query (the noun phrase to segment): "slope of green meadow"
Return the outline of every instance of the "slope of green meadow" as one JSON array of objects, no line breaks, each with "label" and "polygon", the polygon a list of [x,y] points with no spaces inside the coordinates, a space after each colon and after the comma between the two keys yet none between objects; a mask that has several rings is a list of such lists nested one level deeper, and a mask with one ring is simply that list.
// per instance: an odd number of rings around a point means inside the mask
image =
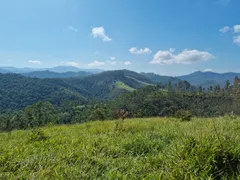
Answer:
[{"label": "slope of green meadow", "polygon": [[135,89],[131,87],[120,81],[118,81],[115,83],[115,87],[120,89],[124,89],[130,92],[134,91]]},{"label": "slope of green meadow", "polygon": [[0,179],[208,179],[219,179],[220,177],[224,179],[237,179],[239,174],[240,166],[240,118],[229,117],[210,119],[203,119],[195,118],[189,122],[182,122],[176,119],[168,118],[132,119],[110,121],[97,121],[74,125],[49,126],[34,130],[14,131],[7,133],[0,133]]}]

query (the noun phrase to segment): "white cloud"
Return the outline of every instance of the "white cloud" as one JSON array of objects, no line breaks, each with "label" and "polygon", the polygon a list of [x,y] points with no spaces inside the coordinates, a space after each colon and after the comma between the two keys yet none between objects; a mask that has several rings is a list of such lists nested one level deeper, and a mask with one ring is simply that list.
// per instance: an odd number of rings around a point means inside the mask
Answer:
[{"label": "white cloud", "polygon": [[114,57],[109,57],[109,59],[113,61],[117,59]]},{"label": "white cloud", "polygon": [[129,49],[129,52],[132,54],[138,54],[151,53],[152,51],[148,48],[142,48],[144,49],[141,48],[139,49],[135,47],[133,47]]},{"label": "white cloud", "polygon": [[233,39],[233,43],[240,45],[240,35],[238,36],[234,36]]},{"label": "white cloud", "polygon": [[68,26],[68,30],[73,31],[77,33],[78,32],[78,28],[77,30],[76,28],[72,26]]},{"label": "white cloud", "polygon": [[179,53],[175,53],[174,55],[174,50],[172,49],[167,50],[169,51],[163,51],[161,50],[157,52],[154,56],[153,60],[149,63],[154,64],[190,64],[199,61],[204,61],[209,60],[214,58],[215,57],[211,54],[207,52],[195,50],[190,50],[186,49]]},{"label": "white cloud", "polygon": [[80,64],[74,61],[69,61],[67,62],[63,61],[62,60],[61,65],[71,66],[76,67],[80,67]]},{"label": "white cloud", "polygon": [[110,64],[112,65],[116,65],[116,62],[115,61],[111,61]]},{"label": "white cloud", "polygon": [[221,33],[225,33],[231,31],[231,28],[228,26],[226,26],[224,27],[219,30]]},{"label": "white cloud", "polygon": [[105,32],[104,27],[100,26],[102,27],[96,27],[92,28],[92,36],[95,38],[102,38],[103,41],[107,42],[113,40],[105,34]]},{"label": "white cloud", "polygon": [[105,62],[98,61],[94,61],[94,62],[88,64],[89,67],[101,66],[105,64]]},{"label": "white cloud", "polygon": [[34,64],[41,64],[41,61],[35,60],[30,60],[27,62]]},{"label": "white cloud", "polygon": [[203,72],[210,72],[214,71],[210,68],[206,68],[208,69],[204,69]]},{"label": "white cloud", "polygon": [[234,33],[240,33],[240,25],[236,25],[233,27]]},{"label": "white cloud", "polygon": [[117,58],[113,57],[108,58],[111,60],[105,61],[111,65],[116,65],[118,63],[114,60]]},{"label": "white cloud", "polygon": [[124,62],[125,65],[129,65],[133,64],[129,61]]}]

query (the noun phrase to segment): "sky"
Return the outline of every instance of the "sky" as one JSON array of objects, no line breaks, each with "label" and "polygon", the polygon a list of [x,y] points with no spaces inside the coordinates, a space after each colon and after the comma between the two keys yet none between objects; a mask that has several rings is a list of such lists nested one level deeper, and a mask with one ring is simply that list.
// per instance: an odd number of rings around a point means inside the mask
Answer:
[{"label": "sky", "polygon": [[240,19],[240,0],[116,0],[19,0],[0,0],[0,66],[6,66],[40,68],[59,66],[75,66],[81,68],[101,69],[105,70],[124,69],[133,70],[137,72],[152,72],[163,75],[170,75],[174,76],[187,74],[195,71],[234,72],[240,72]]}]

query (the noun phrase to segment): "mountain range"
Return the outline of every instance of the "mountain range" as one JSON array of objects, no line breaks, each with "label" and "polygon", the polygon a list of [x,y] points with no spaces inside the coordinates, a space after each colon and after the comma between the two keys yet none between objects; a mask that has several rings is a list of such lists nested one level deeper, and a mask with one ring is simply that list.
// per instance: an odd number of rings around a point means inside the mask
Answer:
[{"label": "mountain range", "polygon": [[[220,85],[222,88],[225,84],[226,80],[229,80],[232,84],[236,76],[240,76],[240,73],[227,72],[227,73],[205,72],[198,71],[193,73],[181,76],[174,77],[172,76],[164,76],[152,73],[139,73],[142,75],[146,77],[152,81],[154,83],[168,84],[170,82],[173,84],[179,83],[179,82],[184,80],[188,81],[191,85],[198,86],[206,87]],[[78,77],[82,77],[103,72],[105,71],[98,69],[82,69],[77,67],[69,66],[56,66],[58,67],[37,69],[31,68],[27,68],[5,67],[0,67],[0,73],[17,73],[23,75],[27,77],[46,78],[65,78]]]},{"label": "mountain range", "polygon": [[163,76],[152,73],[138,73],[127,70],[120,70],[99,72],[92,70],[91,71],[63,72],[65,70],[74,70],[67,67],[57,67],[53,68],[62,72],[54,72],[49,70],[25,72],[31,70],[27,68],[20,69],[16,68],[4,68],[0,70],[0,112],[11,110],[18,110],[39,101],[49,101],[54,104],[60,104],[66,101],[72,100],[77,102],[79,104],[84,104],[92,98],[101,99],[111,99],[124,93],[133,91],[140,88],[150,85],[160,84],[165,85],[170,84],[177,84],[185,80],[194,86],[201,86],[206,87],[218,85],[224,86],[226,80],[230,80],[231,84],[236,76],[240,76],[240,73],[225,73],[221,74],[212,72],[202,72],[198,71],[188,75],[177,77]]},{"label": "mountain range", "polygon": [[115,97],[123,93],[130,92],[136,89],[144,87],[148,85],[154,85],[148,78],[143,75],[131,71],[125,70],[119,70],[117,71],[107,71],[102,73],[72,78],[73,77],[57,78],[43,78],[45,79],[27,77],[20,74],[11,73],[1,74],[0,72],[0,112],[5,112],[9,110],[16,110],[21,109],[36,102],[41,101],[49,101],[54,104],[60,104],[70,100],[75,101],[79,104],[83,104],[87,102],[90,98],[103,99],[110,99]]},{"label": "mountain range", "polygon": [[49,71],[58,73],[75,72],[83,71],[86,72],[90,72],[94,74],[98,73],[103,72],[103,70],[97,69],[84,69],[72,66],[55,66],[57,67],[47,68],[30,68],[26,67],[22,68],[10,67],[0,67],[0,73],[20,73],[18,74],[24,73],[28,73],[36,71]]},{"label": "mountain range", "polygon": [[224,87],[225,84],[228,79],[232,85],[234,83],[234,79],[237,75],[238,76],[240,77],[240,73],[235,73],[231,72],[225,73],[205,72],[198,71],[188,75],[176,77],[181,80],[185,80],[189,82],[192,85],[197,86],[201,86],[206,88],[210,86],[214,86],[219,85],[222,87]]},{"label": "mountain range", "polygon": [[[206,87],[220,85],[222,88],[225,84],[226,80],[229,80],[232,84],[236,76],[240,76],[240,73],[229,72],[225,73],[208,72],[204,72],[198,71],[193,73],[181,76],[174,77],[172,76],[164,76],[152,73],[139,73],[142,75],[146,77],[152,81],[154,83],[168,84],[170,82],[174,84],[184,80],[188,81],[191,85],[198,86]],[[65,78],[78,77],[82,77],[103,72],[105,71],[98,69],[82,69],[77,67],[69,66],[56,66],[58,67],[48,68],[37,68],[39,69],[33,68],[27,68],[5,67],[0,67],[0,73],[16,73],[21,74],[27,77],[46,78]]]}]

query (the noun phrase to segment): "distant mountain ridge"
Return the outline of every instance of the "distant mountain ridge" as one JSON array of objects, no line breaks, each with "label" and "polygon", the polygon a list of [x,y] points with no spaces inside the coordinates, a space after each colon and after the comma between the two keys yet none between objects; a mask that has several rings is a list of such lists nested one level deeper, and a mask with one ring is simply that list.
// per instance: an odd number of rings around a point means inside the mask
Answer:
[{"label": "distant mountain ridge", "polygon": [[168,76],[164,76],[153,73],[140,73],[150,79],[151,81],[155,83],[159,83],[165,85],[170,83],[175,84],[180,82],[183,80],[178,79],[180,78]]},{"label": "distant mountain ridge", "polygon": [[49,78],[66,78],[79,77],[83,77],[94,74],[92,73],[83,71],[75,72],[68,72],[60,73],[54,72],[48,70],[44,71],[36,71],[27,73],[23,73],[21,74],[27,77],[40,78],[40,79]]},{"label": "distant mountain ridge", "polygon": [[186,80],[187,81],[191,84],[197,86],[207,87],[212,86],[220,85],[222,87],[224,86],[226,81],[229,80],[231,83],[232,84],[234,83],[234,79],[237,75],[238,76],[240,77],[240,73],[235,73],[231,72],[225,73],[205,72],[198,71],[193,73],[192,73],[188,75],[180,76],[176,77],[182,80]]},{"label": "distant mountain ridge", "polygon": [[86,72],[90,72],[94,74],[98,73],[103,72],[103,70],[97,69],[84,69],[72,66],[55,66],[57,67],[47,68],[31,68],[25,67],[25,68],[7,67],[0,67],[0,73],[20,73],[18,74],[24,73],[28,73],[38,71],[49,71],[59,73],[74,72],[78,72],[82,71]]},{"label": "distant mountain ridge", "polygon": [[[182,81],[184,80],[188,81],[191,85],[198,86],[206,87],[220,85],[222,88],[225,84],[226,80],[229,80],[233,85],[233,83],[235,76],[239,76],[240,78],[240,73],[229,72],[225,73],[205,72],[198,71],[196,72],[182,76],[175,76],[177,77],[169,76],[164,76],[152,73],[139,73],[143,76],[144,76],[149,79],[152,83],[165,85],[169,83],[173,84],[177,84]],[[98,74],[104,72],[103,70],[95,69],[82,69],[77,67],[69,66],[55,66],[57,67],[49,68],[26,68],[4,67],[0,67],[0,73],[16,73],[21,74],[28,77],[45,78],[64,78],[79,77],[83,77],[88,76],[94,74]]]}]

